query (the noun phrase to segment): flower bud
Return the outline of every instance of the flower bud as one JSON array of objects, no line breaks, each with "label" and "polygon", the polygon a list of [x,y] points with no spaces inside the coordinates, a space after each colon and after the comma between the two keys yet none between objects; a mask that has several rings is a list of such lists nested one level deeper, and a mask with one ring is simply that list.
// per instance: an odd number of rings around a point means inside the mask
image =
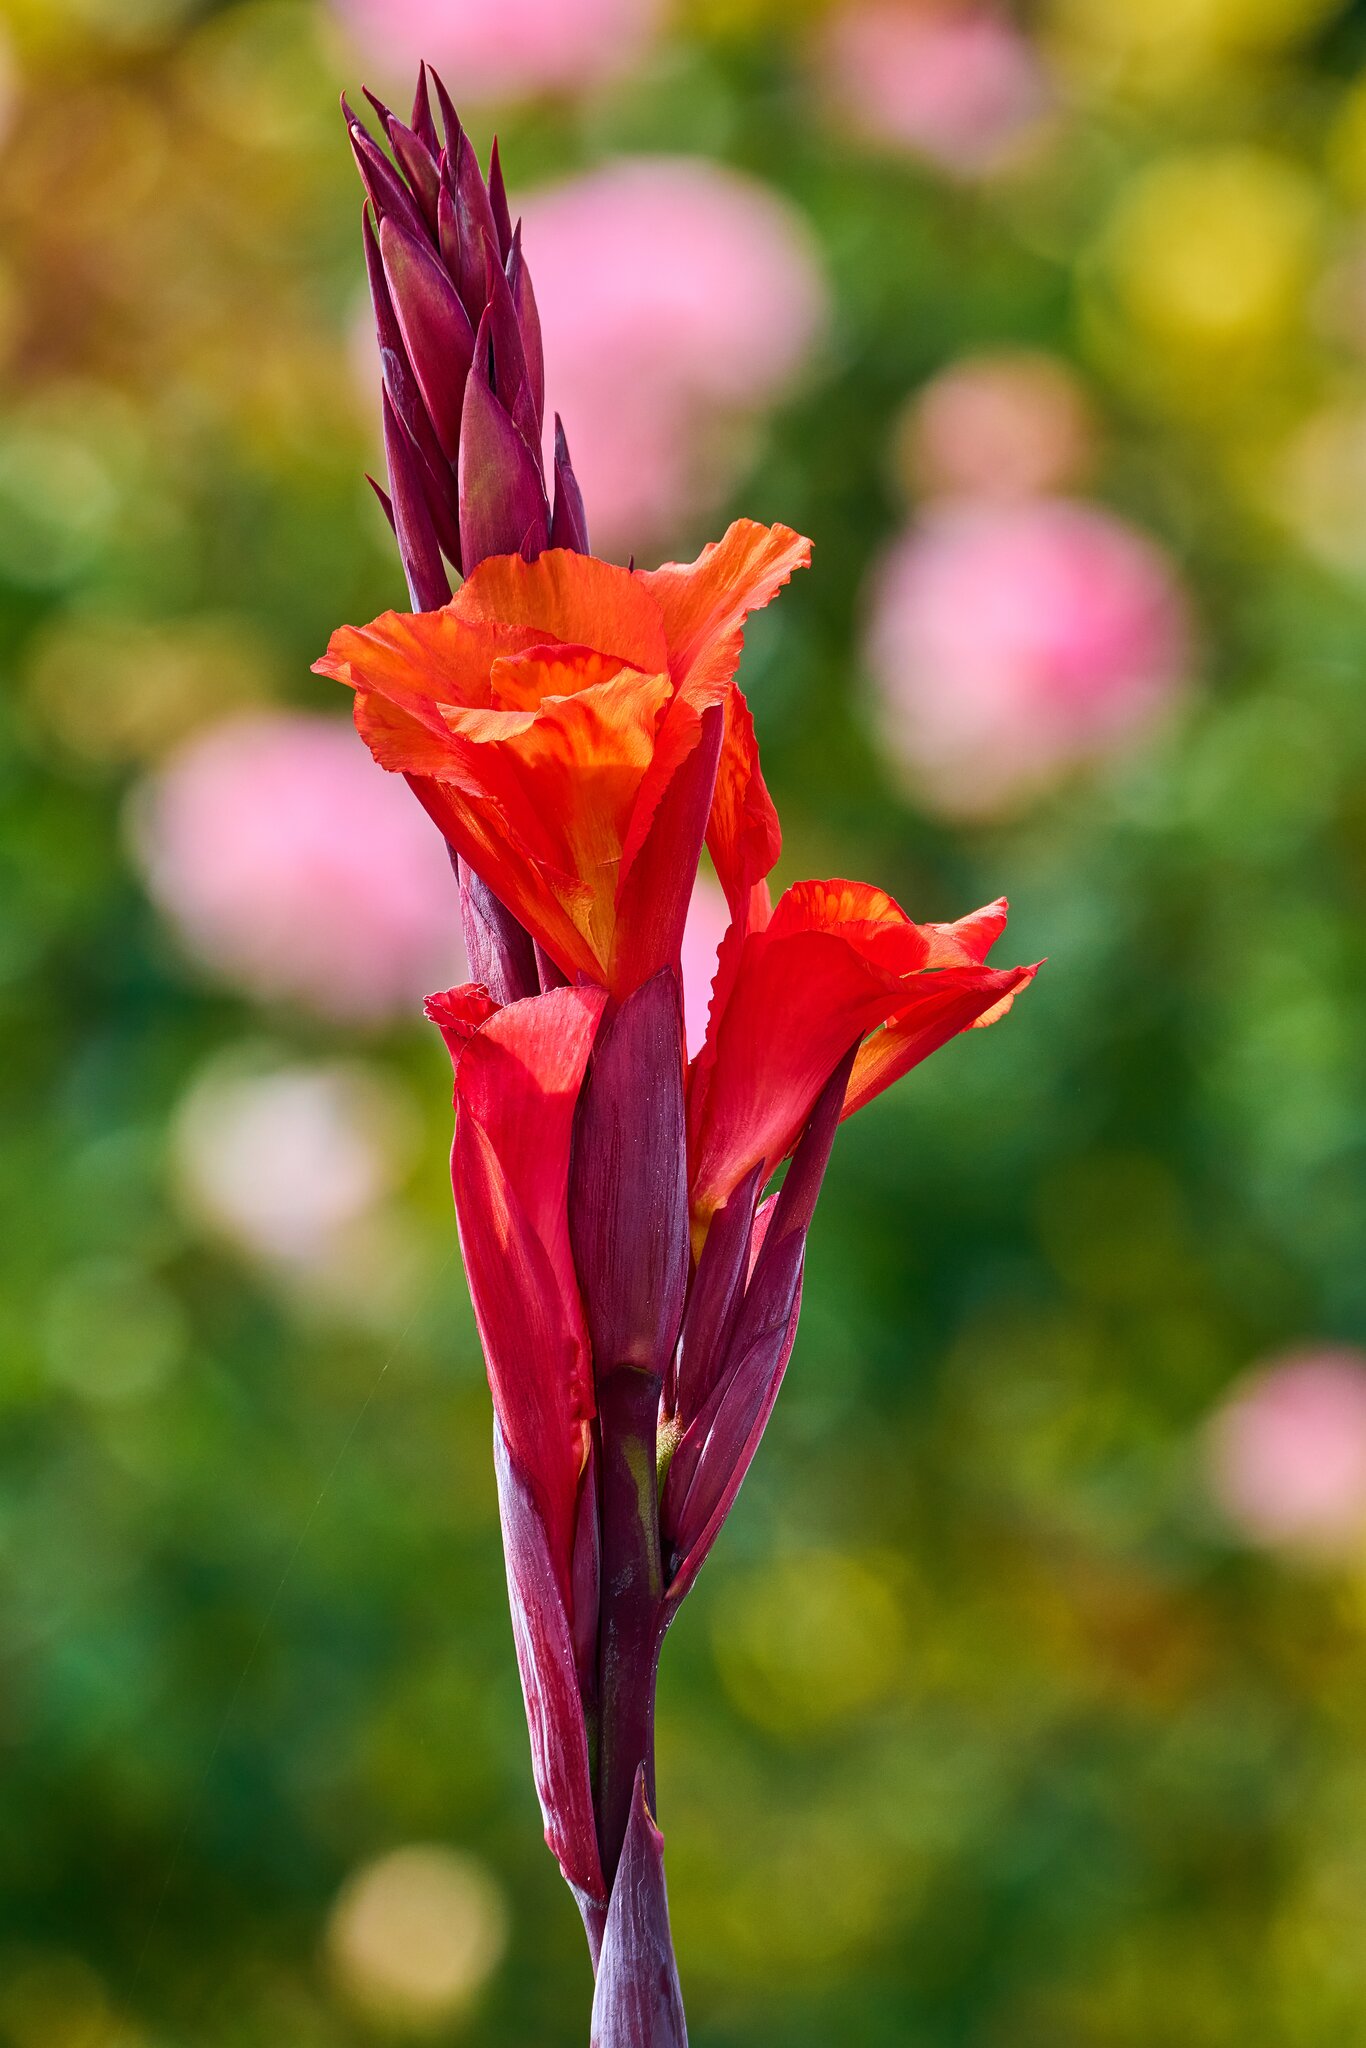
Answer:
[{"label": "flower bud", "polygon": [[557,419],[553,502],[546,483],[541,446],[545,399],[543,346],[534,293],[517,226],[512,223],[495,142],[487,180],[439,77],[430,73],[445,139],[439,137],[423,66],[410,125],[367,92],[393,156],[387,155],[343,98],[342,105],[366,197],[365,250],[384,381],[384,422],[389,491],[380,495],[396,535],[414,606],[437,609],[450,598],[449,568],[464,576],[487,555],[521,552],[531,560],[550,544],[588,552],[582,502]]},{"label": "flower bud", "polygon": [[665,968],[628,998],[599,1039],[577,1111],[570,1181],[570,1232],[593,1352],[595,1377],[627,1366],[662,1377],[679,1333],[689,1262],[681,1005],[676,978]]}]

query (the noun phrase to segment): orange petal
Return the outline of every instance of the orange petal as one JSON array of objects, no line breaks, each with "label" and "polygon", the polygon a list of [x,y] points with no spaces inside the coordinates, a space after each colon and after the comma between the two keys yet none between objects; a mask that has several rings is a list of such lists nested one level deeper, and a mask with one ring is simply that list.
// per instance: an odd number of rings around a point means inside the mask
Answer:
[{"label": "orange petal", "polygon": [[551,549],[529,563],[519,556],[494,556],[478,564],[448,607],[453,616],[469,626],[530,629],[539,643],[557,641],[593,649],[654,674],[668,667],[668,646],[660,610],[642,578],[625,569],[569,550]]},{"label": "orange petal", "polygon": [[[406,774],[413,790],[449,844],[478,872],[501,902],[512,911],[571,979],[581,974],[601,982],[604,970],[588,936],[593,891],[562,868],[563,850],[538,835],[536,851],[529,850],[515,834],[500,805],[491,795],[481,748],[442,725],[440,739],[385,697],[362,691],[355,699],[355,725],[380,765]],[[523,729],[531,723],[530,715],[494,714],[517,718]]]},{"label": "orange petal", "polygon": [[431,719],[383,694],[358,688],[353,704],[354,724],[380,766],[398,774],[458,778],[460,774],[460,758],[455,749],[450,729],[437,711]]},{"label": "orange petal", "polygon": [[535,710],[547,696],[568,696],[593,685],[616,677],[625,665],[615,657],[584,648],[556,645],[534,648],[522,654],[497,658],[490,673],[490,691],[493,705],[509,710]]},{"label": "orange petal", "polygon": [[680,689],[697,699],[722,697],[726,704],[726,723],[707,842],[733,916],[742,916],[749,889],[772,870],[782,847],[777,815],[762,777],[751,715],[733,680],[742,651],[744,622],[750,613],[767,605],[795,571],[809,562],[811,543],[784,526],[767,527],[744,520],[733,523],[720,542],[709,545],[692,565],[668,564],[640,578],[660,603],[668,639],[671,671]]},{"label": "orange petal", "polygon": [[799,881],[786,890],[773,912],[769,928],[776,933],[804,930],[831,930],[849,925],[900,926],[911,922],[899,904],[885,891],[870,884],[837,878]]},{"label": "orange petal", "polygon": [[834,879],[798,882],[785,892],[773,914],[769,929],[778,933],[805,929],[837,931],[868,960],[890,973],[902,977],[920,972],[932,963],[935,943],[928,929],[915,924],[887,892],[865,883]]},{"label": "orange petal", "polygon": [[332,633],[326,655],[313,665],[313,671],[354,688],[372,690],[416,712],[419,706],[434,703],[488,707],[492,702],[489,683],[491,666],[501,656],[516,654],[537,643],[537,634],[525,625],[486,621],[467,626],[448,606],[440,611],[415,614],[388,612],[362,628],[345,626]]},{"label": "orange petal", "polygon": [[[569,697],[547,699],[522,733],[467,749],[467,773],[479,775],[489,800],[497,805],[511,843],[547,874],[572,876],[586,891],[587,924],[576,916],[599,961],[610,961],[616,919],[615,901],[623,849],[639,790],[651,762],[658,719],[669,696],[668,676],[645,677],[629,670]],[[519,915],[516,901],[507,906]]]},{"label": "orange petal", "polygon": [[617,921],[616,898],[625,842],[655,750],[657,726],[671,695],[669,679],[617,666],[612,678],[566,695],[546,695],[535,710],[451,710],[436,732],[387,699],[367,692],[357,698],[356,723],[381,764],[444,785],[439,820],[449,839],[568,976],[585,971],[608,983]]},{"label": "orange petal", "polygon": [[449,844],[477,872],[504,907],[516,906],[516,916],[570,981],[581,978],[602,984],[604,967],[587,935],[592,895],[586,884],[549,867],[530,862],[511,843],[497,808],[485,802],[474,802],[448,782],[412,774],[409,785]]},{"label": "orange petal", "polygon": [[744,622],[750,613],[767,605],[796,569],[808,565],[812,544],[784,525],[767,527],[746,519],[734,522],[719,542],[709,544],[693,564],[667,564],[637,577],[659,603],[668,643],[670,667],[678,685],[713,689],[733,679],[742,650]]}]

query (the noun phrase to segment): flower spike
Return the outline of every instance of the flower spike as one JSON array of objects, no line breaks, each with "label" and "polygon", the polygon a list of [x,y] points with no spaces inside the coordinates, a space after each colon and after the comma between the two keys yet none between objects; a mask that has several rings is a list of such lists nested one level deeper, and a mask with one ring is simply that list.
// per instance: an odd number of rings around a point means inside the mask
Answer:
[{"label": "flower spike", "polygon": [[[342,102],[366,197],[362,232],[380,356],[388,489],[373,485],[394,531],[413,609],[335,631],[317,670],[352,690],[355,725],[380,767],[404,777],[449,846],[472,979],[427,1000],[452,1062],[455,1121],[451,1166],[457,1225],[493,1402],[494,1461],[513,1633],[545,1836],[579,1905],[595,1972],[594,2048],[687,2048],[655,1804],[654,1687],[663,1637],[730,1513],[774,1408],[798,1331],[808,1234],[839,1123],[956,1035],[1000,1019],[1037,970],[988,964],[1007,917],[1003,898],[957,923],[916,923],[882,889],[843,879],[796,882],[773,906],[768,885],[782,842],[738,672],[746,623],[808,562],[811,545],[789,527],[738,520],[694,561],[638,571],[592,557],[584,504],[558,413],[549,480],[543,450],[545,363],[537,302],[495,143],[486,179],[440,77],[422,66],[409,124],[367,91],[387,151]],[[701,1051],[687,1060],[680,998],[683,931],[705,848],[729,909]]]}]

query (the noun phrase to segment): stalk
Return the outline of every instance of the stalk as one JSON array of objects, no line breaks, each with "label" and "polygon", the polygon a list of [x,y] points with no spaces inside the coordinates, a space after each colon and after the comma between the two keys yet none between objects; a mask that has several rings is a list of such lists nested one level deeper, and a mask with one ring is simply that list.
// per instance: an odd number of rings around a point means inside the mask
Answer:
[{"label": "stalk", "polygon": [[687,2036],[668,1912],[662,1837],[654,1823],[654,1709],[657,1662],[665,1626],[656,1465],[656,1436],[662,1374],[622,1366],[599,1376],[598,1396],[601,1468],[602,1585],[599,1634],[600,1720],[596,1802],[601,1860],[611,1894],[596,1965],[590,2048],[686,2048]]},{"label": "stalk", "polygon": [[627,1367],[604,1374],[599,1381],[598,1398],[602,1464],[602,1585],[599,1642],[600,1718],[598,1792],[599,1836],[604,1875],[612,1885],[628,1825],[637,1771],[643,1769],[646,1799],[654,1809],[654,1710],[656,1670],[662,1634],[663,1590],[656,1471],[656,1438],[660,1382],[654,1374]]}]

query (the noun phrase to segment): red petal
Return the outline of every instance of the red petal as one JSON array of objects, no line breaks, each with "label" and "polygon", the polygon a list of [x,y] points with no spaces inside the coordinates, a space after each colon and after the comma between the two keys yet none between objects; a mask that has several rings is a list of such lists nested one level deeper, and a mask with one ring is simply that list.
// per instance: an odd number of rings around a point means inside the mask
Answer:
[{"label": "red petal", "polygon": [[1034,978],[1037,965],[1002,971],[984,967],[944,969],[915,978],[911,1002],[863,1044],[857,1057],[843,1113],[852,1114],[963,1030],[994,1021],[1008,1009],[1016,994]]},{"label": "red petal", "polygon": [[751,713],[742,692],[734,685],[726,696],[726,722],[706,841],[733,917],[743,918],[751,890],[771,872],[781,852],[781,830],[777,814],[763,778]]},{"label": "red petal", "polygon": [[500,1007],[482,983],[472,982],[428,996],[423,1005],[425,1017],[438,1026],[456,1067],[470,1040]]},{"label": "red petal", "polygon": [[923,928],[943,943],[944,957],[940,957],[940,946],[936,943],[932,965],[982,964],[1007,925],[1008,909],[1007,899],[1002,897],[954,923],[929,925]]},{"label": "red petal", "polygon": [[456,1131],[452,1168],[462,1249],[499,1421],[512,1456],[527,1478],[545,1526],[563,1599],[569,1603],[577,1492],[588,1450],[593,1394],[588,1342],[569,1242],[567,1192],[574,1108],[606,997],[600,988],[564,988],[510,1005],[492,1016],[465,1046],[456,1074]]},{"label": "red petal", "polygon": [[771,929],[745,939],[733,987],[715,1035],[712,1060],[695,1066],[689,1107],[691,1192],[694,1217],[704,1224],[754,1164],[762,1162],[765,1177],[780,1163],[795,1142],[821,1090],[843,1054],[905,999],[900,979],[864,958],[856,947],[836,933],[808,930],[776,935]]}]

